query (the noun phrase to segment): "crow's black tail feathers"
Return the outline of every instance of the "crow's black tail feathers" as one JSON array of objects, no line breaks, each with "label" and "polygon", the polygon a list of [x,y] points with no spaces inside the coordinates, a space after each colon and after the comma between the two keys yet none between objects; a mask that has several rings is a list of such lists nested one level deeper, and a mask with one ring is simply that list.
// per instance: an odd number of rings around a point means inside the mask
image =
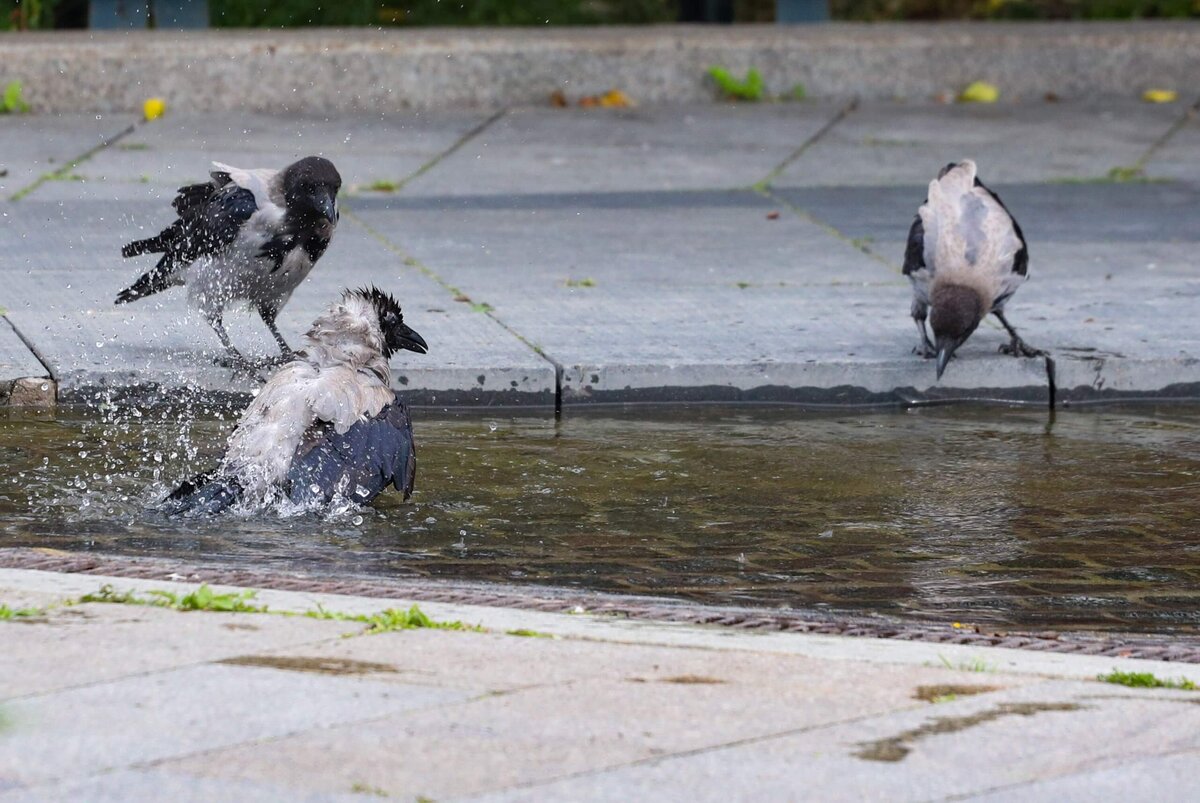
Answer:
[{"label": "crow's black tail feathers", "polygon": [[215,515],[225,511],[238,502],[242,496],[243,489],[235,479],[206,473],[185,481],[164,500],[159,510],[169,517],[180,516],[190,517]]},{"label": "crow's black tail feathers", "polygon": [[168,246],[167,240],[163,233],[154,237],[131,242],[122,247],[121,253],[124,258],[129,258],[148,253],[162,253],[166,251]]},{"label": "crow's black tail feathers", "polygon": [[170,269],[166,264],[167,260],[165,257],[156,268],[144,274],[135,281],[133,285],[121,291],[114,302],[120,304],[128,303],[164,290],[171,286]]}]

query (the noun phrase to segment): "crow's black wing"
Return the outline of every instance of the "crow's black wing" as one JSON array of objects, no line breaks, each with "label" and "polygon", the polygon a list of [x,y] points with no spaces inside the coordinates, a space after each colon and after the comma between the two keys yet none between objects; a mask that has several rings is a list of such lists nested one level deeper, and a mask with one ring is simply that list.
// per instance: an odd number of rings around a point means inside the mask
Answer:
[{"label": "crow's black wing", "polygon": [[1021,247],[1014,256],[1012,271],[1022,276],[1027,275],[1029,258],[1027,243],[1020,226],[1011,212],[996,193],[977,178],[974,184],[989,194],[1010,218],[1015,234],[1021,243]]},{"label": "crow's black wing", "polygon": [[910,229],[906,246],[902,275],[908,276],[926,267],[924,256],[924,228],[919,214],[915,219]]},{"label": "crow's black wing", "polygon": [[258,209],[253,193],[229,181],[225,174],[214,174],[214,182],[181,187],[172,204],[180,217],[155,237],[128,243],[121,251],[126,258],[146,253],[160,253],[164,255],[154,269],[141,276],[136,282],[118,295],[117,303],[126,303],[171,287],[173,272],[202,256],[216,254],[235,240],[241,228]]},{"label": "crow's black wing", "polygon": [[361,504],[368,503],[390,485],[401,491],[406,499],[411,495],[415,477],[416,460],[411,423],[407,410],[400,399],[396,398],[373,418],[355,423],[346,433],[340,435],[327,426],[313,433],[297,451],[287,476],[289,496],[294,503],[310,506],[328,504],[337,492]]}]

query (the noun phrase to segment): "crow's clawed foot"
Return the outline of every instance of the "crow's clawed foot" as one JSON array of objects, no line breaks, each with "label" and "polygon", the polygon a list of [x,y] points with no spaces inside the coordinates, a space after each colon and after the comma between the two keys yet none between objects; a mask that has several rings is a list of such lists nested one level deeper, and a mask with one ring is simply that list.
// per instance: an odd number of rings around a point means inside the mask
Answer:
[{"label": "crow's clawed foot", "polygon": [[249,361],[238,352],[219,355],[214,358],[214,363],[219,366],[230,369],[232,373],[231,379],[246,378],[261,383],[265,381],[260,373],[260,367]]},{"label": "crow's clawed foot", "polygon": [[936,351],[931,344],[924,344],[913,347],[912,353],[926,359],[931,359],[936,357]]},{"label": "crow's clawed foot", "polygon": [[999,352],[1010,356],[1031,358],[1036,357],[1046,356],[1047,352],[1031,347],[1019,338],[1014,338],[1010,343],[1002,344],[999,348]]}]

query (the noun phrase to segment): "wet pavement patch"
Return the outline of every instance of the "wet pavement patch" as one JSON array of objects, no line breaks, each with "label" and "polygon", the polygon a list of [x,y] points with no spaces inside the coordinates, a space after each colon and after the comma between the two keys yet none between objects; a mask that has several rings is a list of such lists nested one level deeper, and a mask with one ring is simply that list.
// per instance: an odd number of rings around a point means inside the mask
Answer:
[{"label": "wet pavement patch", "polygon": [[911,751],[915,742],[931,736],[955,733],[1008,716],[1030,716],[1043,712],[1062,712],[1079,710],[1084,707],[1074,703],[1052,703],[1031,702],[1027,703],[1005,703],[993,708],[975,714],[955,717],[939,717],[919,727],[888,738],[862,743],[854,755],[864,760],[888,762],[896,762],[905,758]]},{"label": "wet pavement patch", "polygon": [[914,699],[930,702],[940,702],[959,697],[980,694],[998,690],[1002,687],[990,685],[943,684],[927,685],[918,686],[913,695]]},{"label": "wet pavement patch", "polygon": [[327,657],[278,656],[268,655],[243,655],[220,660],[215,663],[240,666],[277,669],[288,671],[343,676],[349,676],[398,672],[394,666],[382,663]]}]

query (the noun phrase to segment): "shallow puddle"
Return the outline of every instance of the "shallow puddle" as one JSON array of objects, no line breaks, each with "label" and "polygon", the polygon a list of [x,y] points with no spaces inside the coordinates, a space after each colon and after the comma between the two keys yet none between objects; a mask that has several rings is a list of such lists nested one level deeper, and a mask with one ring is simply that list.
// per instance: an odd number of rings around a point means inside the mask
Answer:
[{"label": "shallow puddle", "polygon": [[213,522],[170,521],[145,510],[175,482],[214,462],[232,422],[165,411],[95,415],[66,411],[54,417],[1,413],[0,545],[150,555],[334,574],[409,575],[541,584],[668,595],[705,601],[888,614],[970,623],[1157,631],[1196,630],[1200,616],[1200,409],[1147,407],[1060,412],[1054,420],[1043,410],[963,408],[824,414],[721,408],[568,414],[558,425],[547,417],[414,411],[419,449],[417,493],[407,505],[393,492],[370,508],[330,518],[223,518]]}]

